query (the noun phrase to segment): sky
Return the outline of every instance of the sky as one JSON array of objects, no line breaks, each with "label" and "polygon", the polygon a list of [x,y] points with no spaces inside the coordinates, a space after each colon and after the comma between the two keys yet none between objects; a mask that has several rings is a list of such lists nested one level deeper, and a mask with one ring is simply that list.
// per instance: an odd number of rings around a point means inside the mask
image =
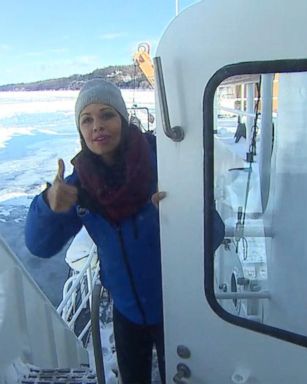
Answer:
[{"label": "sky", "polygon": [[[168,25],[176,14],[176,0],[171,0],[9,0],[1,2],[0,44],[0,85],[15,83],[35,81],[68,76],[75,74],[87,74],[98,68],[102,68],[110,65],[133,64],[132,57],[140,42],[149,42],[153,57],[160,38]],[[200,1],[192,0],[178,0],[180,12],[191,5]]]}]

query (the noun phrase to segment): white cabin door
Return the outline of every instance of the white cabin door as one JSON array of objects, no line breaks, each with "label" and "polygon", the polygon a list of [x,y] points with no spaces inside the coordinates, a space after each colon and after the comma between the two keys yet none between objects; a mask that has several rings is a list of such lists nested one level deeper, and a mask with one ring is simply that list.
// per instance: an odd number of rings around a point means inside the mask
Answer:
[{"label": "white cabin door", "polygon": [[[307,34],[307,4],[305,0],[280,1],[274,0],[261,0],[254,2],[243,0],[204,0],[187,9],[174,19],[162,37],[157,50],[155,63],[156,83],[159,189],[168,192],[160,207],[167,383],[232,384],[305,384],[307,380],[307,278],[307,213],[305,199],[307,188],[307,45],[300,43]],[[215,208],[225,225],[225,233],[217,249],[213,249],[218,232]],[[167,103],[163,97],[163,84]]]}]

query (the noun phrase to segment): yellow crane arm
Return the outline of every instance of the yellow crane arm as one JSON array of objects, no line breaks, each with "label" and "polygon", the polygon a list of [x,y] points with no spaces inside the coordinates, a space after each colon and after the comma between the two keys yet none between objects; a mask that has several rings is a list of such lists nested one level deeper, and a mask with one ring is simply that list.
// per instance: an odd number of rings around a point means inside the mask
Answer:
[{"label": "yellow crane arm", "polygon": [[135,64],[137,64],[153,88],[154,86],[154,69],[152,61],[150,55],[150,47],[148,43],[141,43],[138,45],[138,49],[136,53],[134,54],[133,59]]}]

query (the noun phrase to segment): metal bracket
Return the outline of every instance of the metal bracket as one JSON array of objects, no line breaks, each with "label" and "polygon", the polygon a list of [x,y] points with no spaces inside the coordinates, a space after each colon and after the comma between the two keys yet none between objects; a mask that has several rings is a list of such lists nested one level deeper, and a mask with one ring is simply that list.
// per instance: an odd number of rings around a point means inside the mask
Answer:
[{"label": "metal bracket", "polygon": [[177,372],[173,378],[173,382],[177,384],[184,384],[188,383],[183,379],[186,378],[190,378],[191,376],[191,371],[189,367],[186,364],[180,363],[177,366]]}]

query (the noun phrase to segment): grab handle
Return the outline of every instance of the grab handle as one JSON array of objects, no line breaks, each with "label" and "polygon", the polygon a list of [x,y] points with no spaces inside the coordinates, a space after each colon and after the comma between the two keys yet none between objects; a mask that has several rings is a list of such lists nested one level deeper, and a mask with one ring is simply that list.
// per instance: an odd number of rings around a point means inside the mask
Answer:
[{"label": "grab handle", "polygon": [[184,138],[184,133],[183,128],[179,126],[171,127],[170,122],[167,102],[163,74],[161,61],[161,57],[156,57],[152,60],[154,61],[155,75],[155,79],[158,92],[158,95],[161,112],[162,120],[162,124],[165,135],[171,139],[176,142],[181,142]]}]

